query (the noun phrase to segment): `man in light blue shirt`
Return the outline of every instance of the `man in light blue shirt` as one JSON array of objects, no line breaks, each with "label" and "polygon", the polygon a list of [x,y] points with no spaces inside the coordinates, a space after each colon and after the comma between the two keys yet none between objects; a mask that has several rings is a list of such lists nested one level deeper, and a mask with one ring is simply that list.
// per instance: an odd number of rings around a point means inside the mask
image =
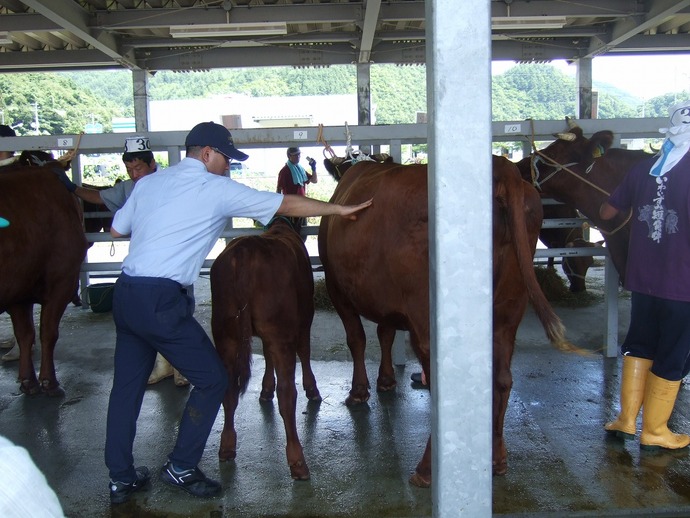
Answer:
[{"label": "man in light blue shirt", "polygon": [[190,381],[193,386],[179,426],[177,441],[160,473],[162,481],[199,497],[211,497],[220,494],[221,484],[206,477],[198,466],[228,384],[225,367],[205,331],[192,315],[190,298],[183,287],[194,283],[205,259],[231,217],[249,217],[266,224],[276,214],[296,217],[338,215],[355,220],[357,212],[370,206],[371,200],[356,206],[342,206],[299,196],[258,191],[238,183],[226,176],[231,158],[242,161],[248,156],[236,149],[229,131],[219,124],[209,122],[196,125],[186,137],[186,157],[177,165],[142,178],[122,209],[116,213],[110,232],[115,238],[131,234],[129,252],[114,290],[113,313],[117,333],[114,363],[114,376],[108,411],[105,456],[110,475],[111,503],[122,503],[147,484],[150,474],[146,467],[134,467],[132,452],[137,420],[144,395],[148,376],[158,351]]}]

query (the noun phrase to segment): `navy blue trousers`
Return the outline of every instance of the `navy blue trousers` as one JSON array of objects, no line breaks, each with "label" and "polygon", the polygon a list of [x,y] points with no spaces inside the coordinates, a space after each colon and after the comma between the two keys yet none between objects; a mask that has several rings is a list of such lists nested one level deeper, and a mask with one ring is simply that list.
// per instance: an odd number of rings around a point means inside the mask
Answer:
[{"label": "navy blue trousers", "polygon": [[116,283],[113,296],[113,316],[116,328],[116,345],[114,359],[114,375],[108,410],[105,452],[105,462],[113,481],[131,482],[136,478],[133,456],[133,445],[136,433],[136,425],[149,377],[158,351],[191,382],[192,388],[179,425],[177,441],[168,459],[177,467],[187,469],[198,465],[228,385],[226,370],[209,337],[192,315],[194,301],[179,284],[168,279],[129,276],[122,274]]},{"label": "navy blue trousers", "polygon": [[626,338],[621,348],[622,354],[653,360],[652,373],[666,380],[677,381],[686,376],[690,371],[690,302],[677,301],[660,298],[635,292],[632,292],[630,325]]}]

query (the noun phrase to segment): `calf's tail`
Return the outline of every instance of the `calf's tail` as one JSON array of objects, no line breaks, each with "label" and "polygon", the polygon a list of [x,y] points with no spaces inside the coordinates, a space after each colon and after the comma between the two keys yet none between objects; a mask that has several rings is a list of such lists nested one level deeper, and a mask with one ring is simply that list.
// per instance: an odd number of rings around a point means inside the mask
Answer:
[{"label": "calf's tail", "polygon": [[251,375],[252,353],[252,332],[251,309],[249,303],[249,295],[251,291],[250,280],[251,276],[239,266],[243,263],[235,258],[233,262],[234,281],[232,298],[237,304],[235,318],[237,323],[233,327],[237,335],[235,339],[237,344],[236,355],[232,360],[234,367],[230,382],[236,384],[239,388],[240,394],[245,394]]}]

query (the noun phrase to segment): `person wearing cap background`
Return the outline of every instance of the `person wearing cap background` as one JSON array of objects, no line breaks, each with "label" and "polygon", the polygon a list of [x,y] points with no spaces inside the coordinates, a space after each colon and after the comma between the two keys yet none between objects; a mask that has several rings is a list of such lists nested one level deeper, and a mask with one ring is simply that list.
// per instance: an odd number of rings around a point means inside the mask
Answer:
[{"label": "person wearing cap background", "polygon": [[234,146],[231,134],[224,126],[211,122],[195,125],[186,137],[186,157],[163,173],[143,177],[126,203],[115,215],[111,230],[114,238],[131,234],[129,253],[123,262],[121,274],[115,284],[113,300],[113,315],[116,328],[113,387],[110,395],[106,428],[105,462],[110,474],[110,496],[113,503],[124,502],[135,492],[145,487],[151,477],[148,468],[134,466],[133,451],[137,419],[145,392],[146,382],[157,352],[162,353],[193,385],[178,428],[177,440],[159,475],[161,481],[200,497],[212,497],[221,493],[220,483],[205,476],[198,466],[228,384],[226,369],[204,329],[194,318],[190,308],[191,302],[182,287],[193,284],[198,277],[204,260],[219,238],[229,219],[236,217],[253,218],[266,225],[275,214],[294,217],[336,215],[355,220],[357,212],[370,206],[371,200],[355,206],[343,206],[300,196],[259,191],[238,183],[227,176],[231,159],[242,161],[249,157]]},{"label": "person wearing cap background", "polygon": [[147,175],[156,171],[158,166],[156,162],[147,137],[138,136],[125,139],[125,148],[122,157],[129,179],[118,183],[107,189],[99,190],[76,185],[65,175],[58,175],[68,190],[83,200],[96,204],[104,205],[112,212],[119,210],[124,204],[132,192],[137,181]]},{"label": "person wearing cap background", "polygon": [[659,154],[634,166],[600,209],[601,218],[610,219],[620,212],[626,215],[630,210],[630,238],[625,276],[625,288],[631,291],[631,314],[628,332],[621,349],[623,359],[619,416],[605,425],[606,431],[623,439],[635,438],[637,417],[642,407],[642,431],[640,437],[640,448],[647,450],[686,448],[690,443],[690,437],[685,434],[675,434],[668,429],[668,421],[674,408],[681,381],[690,371],[690,271],[688,260],[690,256],[690,124],[690,100],[670,107],[670,127],[659,130],[667,136]]},{"label": "person wearing cap background", "polygon": [[[284,194],[292,194],[306,196],[306,185],[310,183],[317,183],[318,179],[316,169],[316,161],[312,158],[308,158],[308,162],[312,173],[308,173],[299,163],[301,156],[301,150],[297,147],[290,147],[286,150],[288,159],[283,168],[279,171],[276,192]],[[305,224],[305,218],[290,218],[294,228],[299,232]]]}]

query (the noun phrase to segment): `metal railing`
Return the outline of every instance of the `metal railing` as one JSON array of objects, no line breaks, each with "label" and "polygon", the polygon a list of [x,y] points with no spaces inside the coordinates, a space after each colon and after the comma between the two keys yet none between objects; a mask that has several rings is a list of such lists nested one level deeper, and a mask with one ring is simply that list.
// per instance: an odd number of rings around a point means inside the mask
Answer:
[{"label": "metal railing", "polygon": [[[402,145],[426,143],[426,124],[410,124],[387,126],[339,126],[323,128],[321,135],[332,146],[344,146],[349,142],[355,142],[361,147],[370,146],[372,151],[377,147],[386,146],[389,154],[397,161],[401,161]],[[6,137],[0,140],[0,150],[70,150],[79,145],[77,154],[72,162],[73,177],[77,183],[81,183],[81,169],[80,158],[81,154],[121,153],[123,139],[136,134],[120,133],[116,134],[101,134],[23,137]],[[600,256],[605,258],[605,293],[607,314],[604,349],[606,357],[617,355],[617,317],[618,275],[613,267],[605,247],[590,248],[537,249],[535,257]],[[232,130],[236,145],[243,149],[279,147],[297,144],[316,143],[317,127],[302,128],[269,128]],[[492,123],[493,142],[523,141],[526,148],[531,141],[548,142],[553,140],[553,134],[566,130],[565,121],[509,121]],[[665,119],[649,118],[645,119],[586,120],[576,121],[587,135],[603,129],[613,130],[619,146],[621,139],[638,138],[662,138],[657,130],[666,123]],[[167,152],[170,166],[181,160],[187,130],[166,132],[147,132],[154,152]],[[82,265],[81,284],[88,286],[90,272],[119,274],[122,262],[86,262]],[[228,227],[220,237],[228,239],[240,236],[261,233],[261,229]],[[547,226],[578,226],[583,220],[544,220]],[[101,233],[87,233],[87,239],[91,242],[114,241],[109,235]],[[311,235],[317,234],[319,227],[306,227],[305,231]],[[88,217],[105,217],[107,213],[87,213]],[[201,268],[208,270],[213,260],[207,259]],[[318,257],[311,257],[313,265],[319,264]]]}]

